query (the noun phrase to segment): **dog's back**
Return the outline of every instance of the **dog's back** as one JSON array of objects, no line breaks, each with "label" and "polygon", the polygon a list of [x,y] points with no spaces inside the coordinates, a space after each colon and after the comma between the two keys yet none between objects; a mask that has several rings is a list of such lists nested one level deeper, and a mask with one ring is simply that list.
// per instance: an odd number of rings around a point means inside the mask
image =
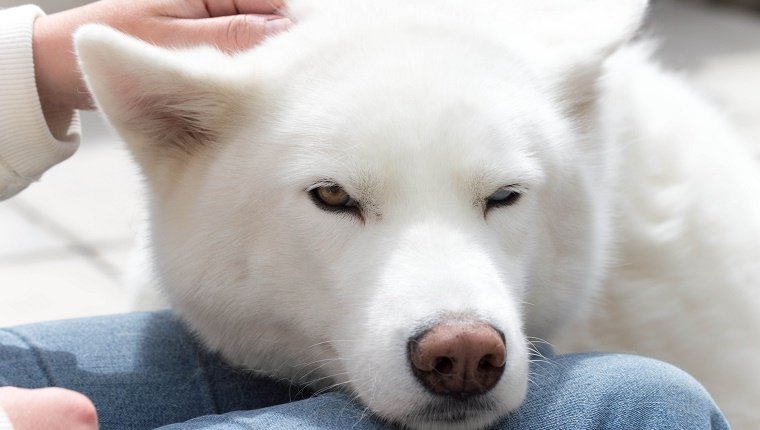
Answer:
[{"label": "dog's back", "polygon": [[707,387],[736,429],[754,429],[760,425],[760,373],[753,370],[760,364],[760,256],[760,168],[745,143],[736,134],[724,117],[677,76],[666,72],[648,60],[647,47],[639,45],[622,50],[607,63],[608,74],[601,84],[605,112],[619,151],[619,178],[616,189],[615,233],[617,245],[609,273],[585,320],[556,339],[569,350],[627,351],[662,359],[683,367]]}]

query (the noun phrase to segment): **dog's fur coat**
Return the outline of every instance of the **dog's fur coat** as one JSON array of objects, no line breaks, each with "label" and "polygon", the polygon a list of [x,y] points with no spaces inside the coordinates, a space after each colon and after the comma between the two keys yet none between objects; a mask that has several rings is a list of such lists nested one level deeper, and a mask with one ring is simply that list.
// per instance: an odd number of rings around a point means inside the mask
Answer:
[{"label": "dog's fur coat", "polygon": [[[289,13],[297,25],[250,52],[231,57],[209,48],[170,51],[151,46],[101,26],[85,27],[76,36],[81,63],[100,107],[131,147],[151,189],[152,247],[158,277],[174,308],[208,345],[236,364],[293,381],[348,389],[381,417],[417,428],[472,428],[485,426],[522,403],[527,387],[529,338],[546,339],[568,349],[625,350],[669,360],[691,372],[708,387],[738,429],[760,427],[760,373],[754,371],[760,361],[760,178],[759,169],[719,114],[679,80],[653,65],[644,46],[629,43],[647,7],[643,0],[485,0],[470,3],[450,0],[290,0]],[[427,325],[451,317],[486,321],[504,332],[508,353],[504,377],[483,399],[491,406],[460,421],[442,422],[418,412],[438,401],[415,380],[406,361],[406,341]],[[359,210],[337,212],[320,209],[309,196],[314,187],[338,184],[358,202]],[[490,208],[489,196],[504,188],[521,195],[513,205]]]}]

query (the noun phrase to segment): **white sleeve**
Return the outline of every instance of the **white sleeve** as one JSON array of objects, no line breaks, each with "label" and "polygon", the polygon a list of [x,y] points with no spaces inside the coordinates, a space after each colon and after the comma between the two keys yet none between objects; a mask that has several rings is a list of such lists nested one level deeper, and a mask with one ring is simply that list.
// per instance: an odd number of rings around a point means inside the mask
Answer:
[{"label": "white sleeve", "polygon": [[0,10],[0,201],[13,196],[38,179],[49,168],[73,155],[78,147],[80,131],[79,118],[77,111],[59,112],[45,120],[40,102],[35,81],[32,46],[33,23],[36,18],[43,15],[42,10],[32,5]]},{"label": "white sleeve", "polygon": [[3,410],[1,406],[0,409],[0,430],[13,430],[13,427],[9,419]]}]

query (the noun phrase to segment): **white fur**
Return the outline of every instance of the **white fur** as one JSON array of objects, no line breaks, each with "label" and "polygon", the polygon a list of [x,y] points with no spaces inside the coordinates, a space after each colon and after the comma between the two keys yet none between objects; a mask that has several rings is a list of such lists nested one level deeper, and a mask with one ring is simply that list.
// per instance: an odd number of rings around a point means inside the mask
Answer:
[{"label": "white fur", "polygon": [[[151,187],[153,257],[161,284],[172,305],[206,344],[236,364],[297,382],[349,390],[381,417],[416,428],[479,428],[518,407],[524,399],[528,375],[528,336],[593,348],[622,348],[667,358],[689,369],[713,391],[737,427],[759,422],[748,401],[760,394],[760,377],[749,370],[758,360],[757,294],[760,221],[757,198],[759,175],[720,116],[675,78],[658,70],[638,46],[623,47],[640,23],[646,2],[595,0],[480,1],[477,5],[449,0],[326,0],[318,2],[291,0],[290,11],[296,26],[254,50],[231,57],[206,47],[168,52],[96,25],[81,29],[75,38],[82,65],[98,103],[131,147]],[[436,399],[414,380],[406,355],[407,339],[431,322],[450,317],[485,320],[504,332],[509,353],[504,377],[485,398],[495,406],[460,422],[435,422],[417,413]],[[362,204],[362,218],[323,211],[313,204],[306,190],[322,180],[336,181]],[[502,186],[518,184],[525,192],[518,204],[484,213],[483,200]],[[583,315],[594,319],[583,333],[557,334]],[[604,284],[591,309],[585,305]]]},{"label": "white fur", "polygon": [[760,374],[755,370],[760,364],[760,189],[760,169],[724,117],[675,76],[646,61],[646,51],[639,47],[621,52],[609,61],[604,102],[609,127],[615,129],[621,152],[620,180],[616,187],[616,255],[600,294],[593,303],[592,312],[556,340],[566,350],[625,350],[675,363],[704,383],[735,429],[760,429]]}]

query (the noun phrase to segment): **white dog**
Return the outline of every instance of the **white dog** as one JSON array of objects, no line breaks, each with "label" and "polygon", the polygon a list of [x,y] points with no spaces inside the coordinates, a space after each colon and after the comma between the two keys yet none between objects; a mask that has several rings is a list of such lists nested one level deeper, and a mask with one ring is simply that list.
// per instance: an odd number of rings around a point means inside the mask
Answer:
[{"label": "white dog", "polygon": [[[738,429],[760,427],[760,371],[760,292],[760,174],[723,119],[686,86],[651,63],[644,48],[629,43],[646,11],[645,0],[483,0],[476,2],[445,0],[290,0],[289,13],[297,25],[250,52],[231,57],[207,47],[169,52],[100,26],[84,27],[76,37],[81,63],[100,106],[129,145],[151,189],[152,245],[158,277],[174,308],[209,347],[235,363],[263,373],[321,387],[340,387],[353,393],[379,416],[416,429],[482,428],[522,404],[528,386],[529,335],[573,348],[626,350],[667,359],[694,373],[713,393]],[[448,394],[465,400],[446,401]]]}]

